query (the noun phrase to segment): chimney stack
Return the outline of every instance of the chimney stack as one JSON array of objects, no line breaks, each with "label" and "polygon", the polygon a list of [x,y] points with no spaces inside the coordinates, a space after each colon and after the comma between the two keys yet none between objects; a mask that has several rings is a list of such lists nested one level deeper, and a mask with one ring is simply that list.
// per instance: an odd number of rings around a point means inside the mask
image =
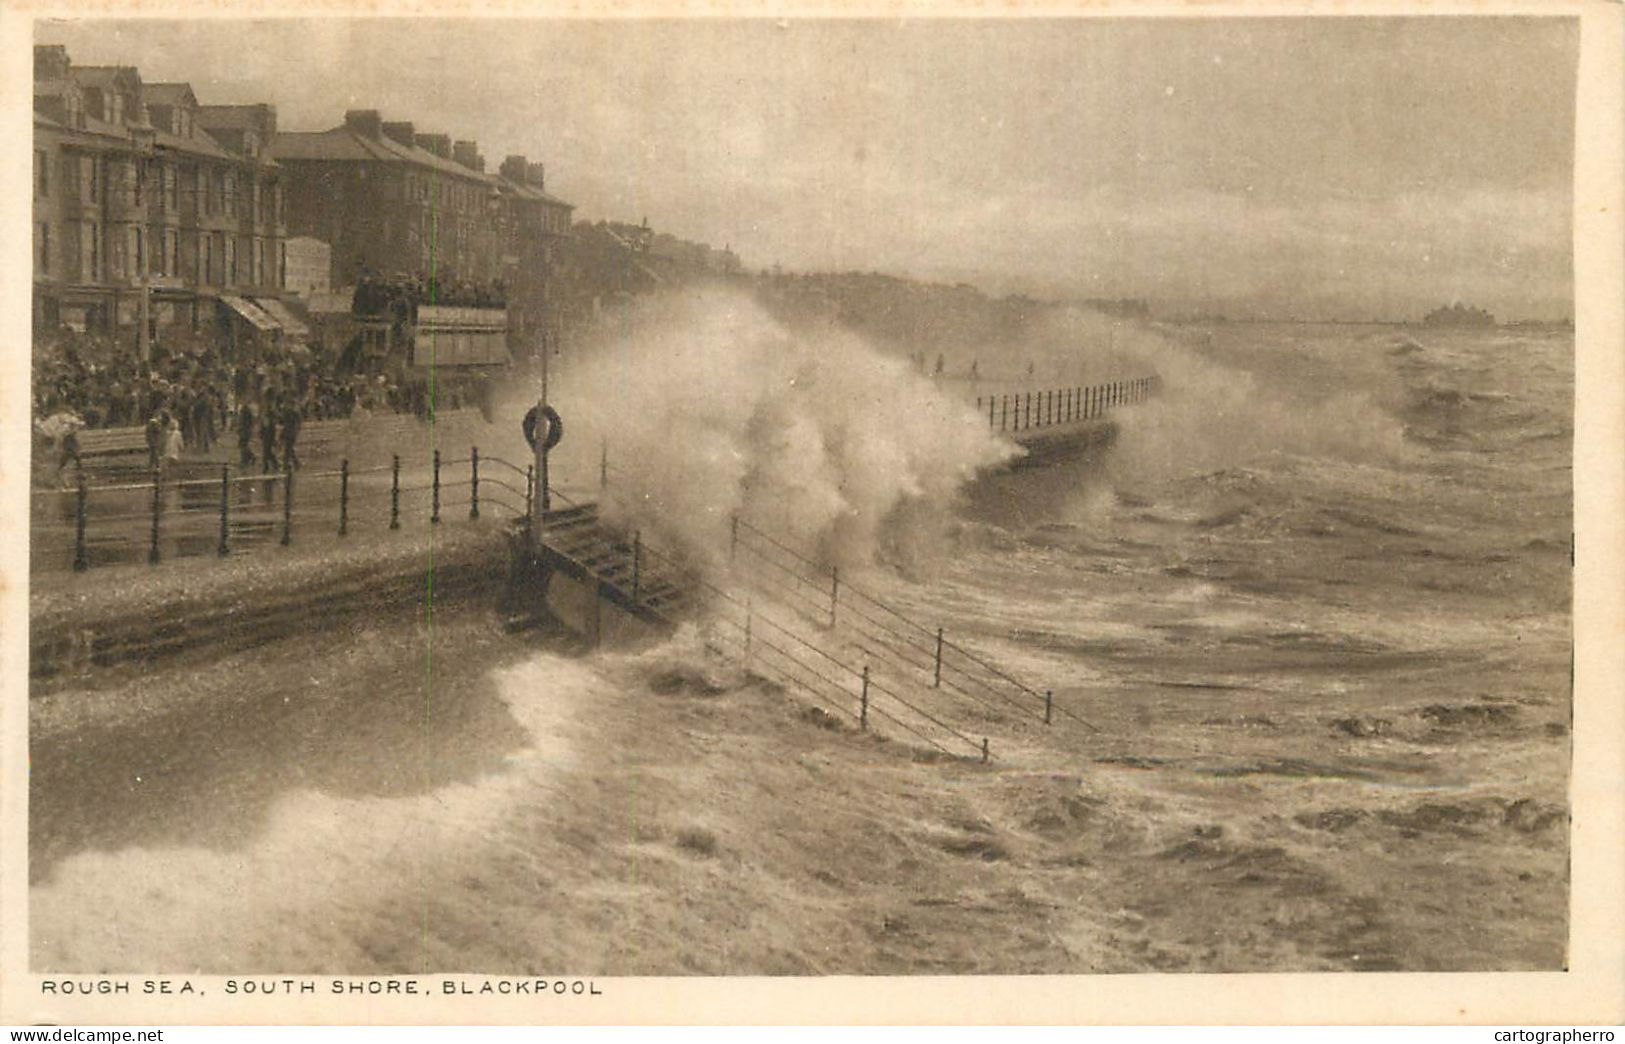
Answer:
[{"label": "chimney stack", "polygon": [[62,45],[34,45],[34,80],[53,80],[64,79],[68,76],[71,65],[66,47]]},{"label": "chimney stack", "polygon": [[416,144],[427,151],[440,158],[450,158],[450,151],[451,147],[449,136],[443,134],[419,133],[415,135]]},{"label": "chimney stack", "polygon": [[411,149],[415,144],[415,138],[414,125],[408,121],[393,121],[382,123],[382,133],[393,141]]},{"label": "chimney stack", "polygon": [[545,168],[543,163],[539,162],[527,163],[527,175],[526,180],[537,189],[545,191]]},{"label": "chimney stack", "polygon": [[469,140],[462,140],[454,142],[452,150],[452,158],[460,165],[472,170],[477,169],[477,143]]},{"label": "chimney stack", "polygon": [[378,110],[369,109],[365,110],[348,110],[345,115],[345,127],[364,137],[376,140],[382,136],[382,123],[380,114]]},{"label": "chimney stack", "polygon": [[499,169],[500,175],[507,180],[522,184],[527,181],[528,164],[526,158],[522,155],[508,155],[502,162]]}]

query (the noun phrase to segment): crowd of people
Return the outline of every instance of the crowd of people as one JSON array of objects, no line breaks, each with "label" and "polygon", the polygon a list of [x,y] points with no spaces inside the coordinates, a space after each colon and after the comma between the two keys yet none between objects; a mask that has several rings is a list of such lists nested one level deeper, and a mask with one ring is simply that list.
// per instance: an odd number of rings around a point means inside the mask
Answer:
[{"label": "crowd of people", "polygon": [[[302,345],[260,345],[229,361],[220,344],[177,334],[154,342],[149,360],[141,361],[129,345],[100,334],[64,330],[35,340],[32,404],[37,432],[60,448],[59,470],[78,457],[77,430],[122,427],[144,428],[150,464],[155,467],[189,452],[208,454],[215,445],[235,432],[239,464],[273,470],[299,465],[297,446],[300,429],[307,420],[337,419],[380,412],[428,414],[430,397],[425,382],[375,373],[340,374],[333,361]],[[440,405],[455,408],[469,398],[466,388],[441,389]]]},{"label": "crowd of people", "polygon": [[506,288],[501,280],[485,283],[421,274],[413,275],[397,274],[383,275],[364,270],[357,279],[353,300],[353,312],[362,315],[378,315],[395,311],[400,319],[411,319],[419,304],[477,308],[502,309],[506,307]]}]

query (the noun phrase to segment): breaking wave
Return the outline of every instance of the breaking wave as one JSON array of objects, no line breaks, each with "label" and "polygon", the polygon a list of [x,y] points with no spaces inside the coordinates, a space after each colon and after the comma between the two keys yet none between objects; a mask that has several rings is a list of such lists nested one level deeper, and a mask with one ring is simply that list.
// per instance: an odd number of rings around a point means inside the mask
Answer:
[{"label": "breaking wave", "polygon": [[[641,299],[598,329],[579,366],[560,379],[553,400],[566,404],[577,419],[576,454],[596,450],[602,438],[613,469],[605,510],[656,530],[703,557],[725,553],[730,517],[737,512],[810,546],[832,563],[867,561],[887,544],[949,515],[959,491],[979,470],[1018,455],[1019,449],[988,434],[975,409],[847,331],[832,328],[816,333],[786,328],[743,294],[713,289]],[[578,459],[578,469],[591,473],[596,462]]]}]

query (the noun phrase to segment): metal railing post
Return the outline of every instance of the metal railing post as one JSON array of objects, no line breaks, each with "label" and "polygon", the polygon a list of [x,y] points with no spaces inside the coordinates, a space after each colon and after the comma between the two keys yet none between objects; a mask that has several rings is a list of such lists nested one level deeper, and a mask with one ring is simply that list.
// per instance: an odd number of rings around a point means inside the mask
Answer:
[{"label": "metal railing post", "polygon": [[941,683],[941,676],[944,640],[943,635],[943,628],[939,627],[936,634],[935,659],[933,688],[939,688]]},{"label": "metal railing post", "polygon": [[1044,721],[1046,725],[1051,724],[1052,698],[1052,690],[1046,690],[1045,695],[1045,710]]},{"label": "metal railing post", "polygon": [[400,526],[399,516],[400,496],[400,456],[394,453],[392,463],[391,512],[389,526],[390,530],[398,530]]},{"label": "metal railing post", "polygon": [[860,727],[861,731],[867,731],[867,717],[869,690],[870,668],[866,664],[862,670],[862,679],[860,699]]},{"label": "metal railing post", "polygon": [[76,532],[73,568],[74,572],[82,572],[87,570],[89,566],[86,539],[87,489],[82,465],[76,465],[77,476],[76,505]]},{"label": "metal railing post", "polygon": [[994,423],[994,398],[991,396],[988,397],[988,421],[990,430],[992,430]]},{"label": "metal railing post", "polygon": [[746,615],[744,629],[744,663],[748,670],[752,646],[753,609],[751,600],[747,597],[746,604]]},{"label": "metal railing post", "polygon": [[150,564],[157,564],[160,560],[161,471],[155,467],[152,473],[151,535],[148,560]]},{"label": "metal railing post", "polygon": [[528,542],[536,516],[534,510],[535,493],[534,488],[534,464],[529,464],[526,471],[525,504],[525,532]]},{"label": "metal railing post", "polygon": [[432,460],[432,483],[431,524],[437,524],[441,521],[440,517],[441,487],[440,475],[441,471],[441,454],[438,448],[433,451]]},{"label": "metal railing post", "polygon": [[989,743],[987,738],[983,736],[981,748],[981,762],[985,764],[989,761],[990,757]]},{"label": "metal railing post", "polygon": [[607,490],[608,473],[607,450],[607,438],[601,440],[600,475],[600,490]]},{"label": "metal railing post", "polygon": [[1007,393],[1001,397],[1000,420],[999,429],[1002,433],[1008,429],[1009,397]]},{"label": "metal railing post", "polygon": [[340,480],[340,497],[338,535],[343,538],[347,534],[349,488],[349,467],[348,458],[341,459]]},{"label": "metal railing post", "polygon": [[837,610],[839,587],[839,578],[838,567],[832,567],[832,579],[830,609],[830,625],[832,629],[836,626],[837,618]]},{"label": "metal railing post", "polygon": [[221,470],[220,523],[217,553],[221,558],[229,554],[229,514],[230,490],[229,465],[223,464]]},{"label": "metal railing post", "polygon": [[640,582],[641,542],[641,531],[635,531],[634,536],[632,564],[632,600],[635,606],[639,600]]},{"label": "metal railing post", "polygon": [[284,547],[291,545],[292,506],[293,498],[293,467],[285,462],[284,485],[283,525],[281,543]]},{"label": "metal railing post", "polygon": [[543,448],[539,453],[539,466],[537,474],[537,478],[540,506],[543,512],[551,511],[551,503],[549,469],[549,452],[543,443]]},{"label": "metal railing post", "polygon": [[730,565],[735,563],[738,542],[739,522],[738,514],[734,514],[731,518],[729,554],[729,561]]},{"label": "metal railing post", "polygon": [[477,446],[472,446],[471,451],[471,488],[470,519],[479,519],[479,454]]}]

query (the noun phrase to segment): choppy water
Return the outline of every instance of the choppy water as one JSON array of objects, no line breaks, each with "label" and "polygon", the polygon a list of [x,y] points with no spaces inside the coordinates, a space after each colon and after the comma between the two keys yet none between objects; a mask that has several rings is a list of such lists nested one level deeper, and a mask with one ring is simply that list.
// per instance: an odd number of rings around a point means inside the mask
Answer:
[{"label": "choppy water", "polygon": [[[115,691],[55,694],[36,714],[33,928],[35,966],[55,970],[729,972],[1556,967],[1565,950],[1573,339],[1562,334],[1357,327],[1228,326],[1147,335],[1132,362],[1163,373],[1166,395],[1125,415],[1118,445],[1101,459],[974,483],[952,517],[863,581],[1045,688],[1100,728],[1020,741],[1022,774],[984,776],[878,757],[848,738],[788,732],[782,699],[705,665],[696,646],[577,660],[485,637],[486,621],[447,622],[431,671],[417,671],[422,634],[331,636],[221,668],[237,677],[134,679]],[[161,744],[119,727],[79,728],[71,703],[169,701],[164,686],[225,709],[160,715]],[[961,907],[992,912],[1021,946],[968,946]],[[896,904],[935,903],[887,915],[854,862],[888,866]],[[969,848],[921,841],[930,816],[987,840]],[[827,851],[853,853],[811,880],[798,877]],[[833,779],[818,772],[848,756],[857,761]]]}]

